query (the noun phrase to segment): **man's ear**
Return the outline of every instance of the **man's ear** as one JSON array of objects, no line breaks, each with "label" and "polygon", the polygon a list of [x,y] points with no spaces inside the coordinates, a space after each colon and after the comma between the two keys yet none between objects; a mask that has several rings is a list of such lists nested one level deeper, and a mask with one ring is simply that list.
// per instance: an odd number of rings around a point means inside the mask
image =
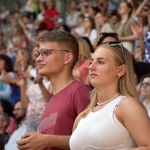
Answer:
[{"label": "man's ear", "polygon": [[123,76],[126,72],[126,66],[127,65],[123,64],[122,65],[118,67],[117,74],[117,75],[119,78]]},{"label": "man's ear", "polygon": [[66,53],[65,60],[64,59],[64,64],[68,64],[72,62],[73,58],[73,57],[72,53]]}]

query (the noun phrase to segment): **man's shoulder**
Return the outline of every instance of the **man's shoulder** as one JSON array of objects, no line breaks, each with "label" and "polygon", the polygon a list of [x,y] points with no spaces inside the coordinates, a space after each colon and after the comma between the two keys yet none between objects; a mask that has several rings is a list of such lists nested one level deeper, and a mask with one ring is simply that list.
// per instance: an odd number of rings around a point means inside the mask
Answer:
[{"label": "man's shoulder", "polygon": [[72,82],[72,86],[83,87],[81,86],[89,87],[89,88],[91,87],[83,82],[81,82],[76,80]]},{"label": "man's shoulder", "polygon": [[72,89],[74,91],[80,90],[78,91],[82,90],[91,91],[92,90],[91,87],[83,82],[77,81],[76,80],[74,81],[70,84],[71,85],[67,87],[71,90]]}]

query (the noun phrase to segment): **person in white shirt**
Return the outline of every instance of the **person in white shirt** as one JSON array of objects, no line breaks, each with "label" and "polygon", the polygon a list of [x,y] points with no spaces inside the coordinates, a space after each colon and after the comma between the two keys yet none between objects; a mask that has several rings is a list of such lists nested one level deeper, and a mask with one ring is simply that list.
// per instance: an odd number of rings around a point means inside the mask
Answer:
[{"label": "person in white shirt", "polygon": [[5,146],[5,150],[10,150],[10,147],[13,150],[18,150],[16,142],[19,140],[20,140],[21,136],[25,134],[27,130],[26,117],[26,108],[23,106],[21,101],[19,101],[15,104],[14,109],[14,111],[13,112],[15,117],[18,124],[18,129],[16,129],[10,137],[7,144]]}]

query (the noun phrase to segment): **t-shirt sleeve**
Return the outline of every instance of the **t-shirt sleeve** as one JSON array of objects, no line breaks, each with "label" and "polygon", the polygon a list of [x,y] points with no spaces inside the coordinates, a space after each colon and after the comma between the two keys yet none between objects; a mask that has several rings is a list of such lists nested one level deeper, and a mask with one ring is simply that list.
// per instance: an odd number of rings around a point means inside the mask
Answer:
[{"label": "t-shirt sleeve", "polygon": [[90,101],[90,95],[91,89],[88,85],[84,85],[79,88],[78,89],[75,94],[74,102],[75,110],[78,116],[79,112],[80,113],[89,105]]}]

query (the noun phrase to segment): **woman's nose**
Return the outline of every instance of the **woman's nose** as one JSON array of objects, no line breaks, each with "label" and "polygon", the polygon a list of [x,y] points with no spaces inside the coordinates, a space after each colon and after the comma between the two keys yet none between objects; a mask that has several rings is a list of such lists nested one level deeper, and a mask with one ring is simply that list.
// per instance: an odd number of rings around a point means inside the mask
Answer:
[{"label": "woman's nose", "polygon": [[95,63],[93,61],[89,66],[89,70],[94,70],[95,68]]}]

